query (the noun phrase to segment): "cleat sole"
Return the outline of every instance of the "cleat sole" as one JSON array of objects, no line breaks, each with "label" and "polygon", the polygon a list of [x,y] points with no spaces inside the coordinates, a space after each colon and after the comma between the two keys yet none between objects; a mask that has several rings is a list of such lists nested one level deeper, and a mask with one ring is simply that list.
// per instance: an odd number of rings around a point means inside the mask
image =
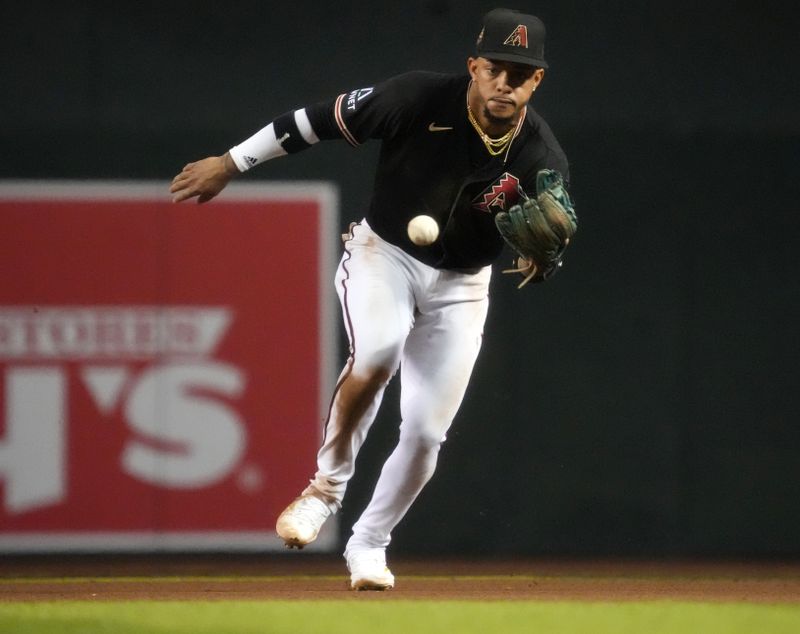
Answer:
[{"label": "cleat sole", "polygon": [[351,589],[359,592],[364,591],[384,591],[389,590],[393,588],[393,584],[383,584],[377,583],[370,581],[362,580],[351,584]]}]

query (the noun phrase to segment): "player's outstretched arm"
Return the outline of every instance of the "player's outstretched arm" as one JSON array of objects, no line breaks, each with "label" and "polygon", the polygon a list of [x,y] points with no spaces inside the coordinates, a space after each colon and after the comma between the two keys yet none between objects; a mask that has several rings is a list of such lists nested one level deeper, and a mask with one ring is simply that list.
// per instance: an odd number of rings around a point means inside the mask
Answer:
[{"label": "player's outstretched arm", "polygon": [[170,188],[172,199],[175,203],[194,197],[198,198],[197,203],[205,203],[221,192],[239,171],[229,153],[222,156],[213,156],[188,164],[173,178]]}]

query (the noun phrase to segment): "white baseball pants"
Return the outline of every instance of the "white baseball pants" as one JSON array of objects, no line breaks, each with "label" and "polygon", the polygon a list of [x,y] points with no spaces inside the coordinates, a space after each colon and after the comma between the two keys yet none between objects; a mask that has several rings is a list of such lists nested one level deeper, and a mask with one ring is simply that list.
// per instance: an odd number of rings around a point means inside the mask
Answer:
[{"label": "white baseball pants", "polygon": [[337,507],[341,506],[347,484],[354,472],[356,457],[377,414],[386,386],[399,366],[401,385],[400,411],[402,417],[398,444],[384,464],[369,504],[355,525],[346,549],[385,548],[390,542],[392,529],[398,524],[434,472],[439,449],[463,399],[480,348],[487,311],[491,265],[471,274],[437,269],[424,264],[377,236],[364,221],[353,227],[336,275],[336,286],[350,343],[350,355],[337,384],[325,429],[325,439],[317,457],[318,470],[310,485]]}]

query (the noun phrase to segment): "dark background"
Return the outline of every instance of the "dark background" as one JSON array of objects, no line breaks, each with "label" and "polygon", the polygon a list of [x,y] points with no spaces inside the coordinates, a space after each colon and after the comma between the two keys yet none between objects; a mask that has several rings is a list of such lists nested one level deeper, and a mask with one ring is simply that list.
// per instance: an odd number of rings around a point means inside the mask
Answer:
[{"label": "dark background", "polygon": [[[711,556],[797,557],[800,553],[800,486],[798,414],[798,213],[800,21],[793,3],[762,2],[535,2],[507,4],[540,15],[548,26],[548,72],[534,104],[550,123],[571,160],[572,188],[582,224],[560,275],[548,284],[516,292],[512,279],[496,275],[484,346],[466,400],[443,448],[438,473],[394,534],[392,552],[409,554]],[[283,112],[410,69],[462,71],[490,3],[431,0],[416,2],[258,2],[1,2],[0,7],[0,178],[158,179],[166,184],[186,162],[227,150]],[[360,218],[368,199],[376,145],[354,150],[344,143],[329,143],[255,169],[245,180],[332,180],[340,186],[342,227]],[[365,504],[377,471],[396,436],[398,387],[393,385],[365,450],[341,514],[345,531]]]}]

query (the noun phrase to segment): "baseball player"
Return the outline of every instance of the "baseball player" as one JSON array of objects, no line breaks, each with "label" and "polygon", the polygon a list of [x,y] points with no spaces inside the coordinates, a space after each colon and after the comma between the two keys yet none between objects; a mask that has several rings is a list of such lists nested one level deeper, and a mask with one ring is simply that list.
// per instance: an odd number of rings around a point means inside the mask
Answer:
[{"label": "baseball player", "polygon": [[[170,190],[176,203],[196,196],[201,203],[212,199],[236,175],[277,157],[304,150],[323,140],[343,140],[355,148],[374,138],[382,142],[372,198],[364,218],[349,228],[335,280],[349,342],[349,355],[335,388],[314,475],[309,484],[278,518],[276,530],[288,546],[301,548],[314,540],[326,519],[340,508],[359,450],[373,422],[390,379],[400,369],[402,418],[398,443],[383,466],[370,502],[354,526],[344,553],[353,589],[383,590],[394,587],[395,579],[386,564],[385,552],[393,531],[433,474],[439,449],[462,401],[480,347],[487,310],[491,265],[503,251],[504,235],[521,256],[512,270],[538,282],[550,276],[559,267],[563,250],[575,228],[574,211],[564,189],[568,178],[568,162],[550,128],[529,104],[547,69],[544,53],[545,26],[537,17],[505,9],[496,9],[485,14],[474,57],[468,57],[466,75],[411,72],[282,115],[224,154],[188,164],[174,179]],[[408,234],[409,221],[422,214],[432,217],[440,229],[431,244],[416,244]],[[558,230],[556,221],[533,217],[547,207],[568,213],[568,233]],[[526,243],[542,244],[541,233],[555,243],[542,250],[526,250]],[[532,230],[539,231],[513,240],[508,233]]]}]

